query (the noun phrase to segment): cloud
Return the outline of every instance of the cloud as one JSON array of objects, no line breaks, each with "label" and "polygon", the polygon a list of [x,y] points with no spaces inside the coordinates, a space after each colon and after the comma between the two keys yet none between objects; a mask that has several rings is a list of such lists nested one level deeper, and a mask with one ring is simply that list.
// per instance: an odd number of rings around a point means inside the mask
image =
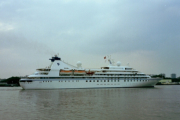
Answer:
[{"label": "cloud", "polygon": [[7,33],[1,32],[0,33],[0,49],[11,49],[18,52],[38,52],[42,54],[46,54],[53,55],[55,52],[50,48],[44,44],[42,43],[37,42],[39,41],[35,41],[25,38],[25,37],[20,35],[16,36],[16,35],[10,32],[5,32]]},{"label": "cloud", "polygon": [[[34,41],[26,38],[22,35],[17,35],[15,34],[11,31],[1,31],[0,34],[0,57],[1,55],[0,66],[4,69],[0,71],[0,78],[2,78],[14,76],[22,76],[33,73],[38,66],[40,67],[44,67],[48,65],[49,63],[45,61],[43,61],[45,57],[47,59],[56,54],[53,50],[53,49],[47,46],[46,44],[40,43],[38,41]],[[44,62],[39,62],[42,61]]]},{"label": "cloud", "polygon": [[[150,72],[148,70],[153,64],[157,65],[155,69],[156,73],[163,71],[168,74],[169,74],[173,71],[166,68],[173,66],[175,72],[178,71],[179,64],[178,60],[179,48],[180,43],[179,38],[180,27],[179,23],[180,19],[180,10],[179,1],[175,0],[169,1],[170,0],[133,1],[123,1],[115,0],[111,1],[93,0],[84,0],[76,1],[72,0],[64,1],[40,1],[28,0],[25,2],[22,0],[17,1],[8,0],[0,2],[1,11],[0,12],[1,16],[0,21],[0,55],[4,57],[6,52],[7,53],[15,54],[18,62],[18,55],[19,59],[26,54],[37,57],[36,61],[32,58],[30,62],[36,62],[40,56],[47,58],[52,55],[59,52],[62,57],[69,60],[70,63],[78,60],[85,61],[92,66],[105,65],[98,61],[94,57],[100,59],[107,54],[115,56],[119,59],[123,57],[124,62],[130,59],[138,59],[139,63],[144,63],[143,60],[148,61],[149,66],[145,65],[146,67],[141,66],[137,69]],[[30,59],[27,55],[24,61]],[[42,62],[43,66],[47,62]],[[175,64],[170,65],[171,62]],[[89,56],[86,58],[83,56]],[[132,60],[131,60],[132,64],[134,64]]]},{"label": "cloud", "polygon": [[15,28],[13,26],[6,24],[0,22],[0,31],[6,31],[13,30]]}]

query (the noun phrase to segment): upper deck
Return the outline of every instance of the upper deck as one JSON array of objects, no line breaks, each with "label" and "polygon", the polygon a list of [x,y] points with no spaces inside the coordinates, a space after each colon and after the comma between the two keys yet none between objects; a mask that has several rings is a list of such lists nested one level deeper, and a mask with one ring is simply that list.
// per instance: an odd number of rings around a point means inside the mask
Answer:
[{"label": "upper deck", "polygon": [[63,62],[56,54],[56,56],[51,58],[51,63],[49,67],[45,68],[37,69],[35,73],[31,75],[28,76],[31,77],[58,77],[67,76],[65,77],[72,76],[90,76],[94,77],[101,76],[130,76],[134,77],[133,76],[139,77],[144,76],[150,77],[145,74],[140,72],[139,71],[132,68],[128,66],[121,66],[121,63],[119,62],[117,62],[117,65],[112,64],[111,59],[110,61],[109,59],[110,63],[107,67],[102,67],[98,69],[86,69],[82,67],[82,64],[79,60],[77,63],[77,67],[70,64]]}]

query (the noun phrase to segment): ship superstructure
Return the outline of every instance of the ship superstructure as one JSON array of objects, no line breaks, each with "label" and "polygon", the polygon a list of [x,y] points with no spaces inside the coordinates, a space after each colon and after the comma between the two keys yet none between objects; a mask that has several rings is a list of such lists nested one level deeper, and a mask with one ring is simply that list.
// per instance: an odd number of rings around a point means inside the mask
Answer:
[{"label": "ship superstructure", "polygon": [[106,67],[102,67],[99,69],[86,69],[82,67],[82,64],[79,60],[77,63],[77,67],[62,61],[56,54],[55,56],[50,59],[51,61],[51,65],[46,68],[37,69],[35,73],[27,77],[20,80],[20,84],[23,89],[51,89],[72,88],[103,88],[124,87],[154,87],[154,85],[162,78],[151,78],[150,76],[136,70],[128,66],[121,66],[121,64],[119,61],[115,66],[113,61],[109,58],[108,60],[110,64]]}]

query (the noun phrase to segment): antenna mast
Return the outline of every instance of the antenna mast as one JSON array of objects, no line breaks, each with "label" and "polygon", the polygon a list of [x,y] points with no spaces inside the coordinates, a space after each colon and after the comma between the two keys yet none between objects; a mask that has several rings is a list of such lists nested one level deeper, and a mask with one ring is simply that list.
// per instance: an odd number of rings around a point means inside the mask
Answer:
[{"label": "antenna mast", "polygon": [[108,57],[109,64],[112,65],[111,58],[111,56],[107,55]]}]

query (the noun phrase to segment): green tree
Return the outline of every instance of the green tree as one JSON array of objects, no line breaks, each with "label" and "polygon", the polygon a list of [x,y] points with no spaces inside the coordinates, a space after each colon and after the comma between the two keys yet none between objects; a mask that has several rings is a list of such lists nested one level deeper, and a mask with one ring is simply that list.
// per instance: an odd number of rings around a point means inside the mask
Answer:
[{"label": "green tree", "polygon": [[19,80],[22,78],[18,77],[11,77],[7,79],[7,84],[15,84],[20,85],[19,82]]}]

